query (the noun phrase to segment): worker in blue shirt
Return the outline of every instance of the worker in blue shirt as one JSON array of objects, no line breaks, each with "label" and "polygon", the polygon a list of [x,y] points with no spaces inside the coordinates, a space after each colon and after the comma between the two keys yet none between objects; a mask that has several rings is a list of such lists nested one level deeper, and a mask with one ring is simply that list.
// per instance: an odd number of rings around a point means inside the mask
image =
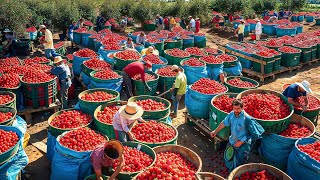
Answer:
[{"label": "worker in blue shirt", "polygon": [[57,76],[59,80],[60,86],[60,94],[61,108],[63,109],[67,109],[68,105],[68,89],[71,85],[71,72],[69,67],[61,57],[62,56],[56,56],[54,59],[54,63],[55,67],[51,70],[51,73]]},{"label": "worker in blue shirt", "polygon": [[[307,81],[305,80],[300,83],[296,82],[297,83],[292,84],[285,89],[282,94],[288,98],[288,102],[294,106],[301,107],[304,111],[308,109],[308,103],[307,93],[312,93],[312,91],[310,88],[310,83]],[[300,97],[303,96],[304,98],[304,104],[299,104],[299,103],[295,101],[295,99]]]},{"label": "worker in blue shirt", "polygon": [[67,34],[68,37],[71,42],[72,47],[75,47],[73,39],[73,34],[74,30],[78,29],[76,21],[73,21],[71,25],[70,25],[68,29]]},{"label": "worker in blue shirt", "polygon": [[144,32],[141,32],[138,36],[137,34],[136,43],[136,44],[145,46],[146,37]]},{"label": "worker in blue shirt", "polygon": [[244,159],[248,157],[251,147],[251,143],[257,139],[261,138],[264,131],[263,127],[259,124],[253,119],[252,119],[244,112],[243,108],[243,104],[241,100],[235,99],[232,103],[233,107],[233,111],[229,113],[225,119],[219,125],[216,130],[212,131],[210,135],[213,139],[224,127],[230,127],[231,131],[231,134],[229,138],[229,142],[225,152],[225,154],[232,149],[232,156],[227,159],[225,158],[225,162],[226,166],[230,172],[235,168],[243,164],[244,164]]}]

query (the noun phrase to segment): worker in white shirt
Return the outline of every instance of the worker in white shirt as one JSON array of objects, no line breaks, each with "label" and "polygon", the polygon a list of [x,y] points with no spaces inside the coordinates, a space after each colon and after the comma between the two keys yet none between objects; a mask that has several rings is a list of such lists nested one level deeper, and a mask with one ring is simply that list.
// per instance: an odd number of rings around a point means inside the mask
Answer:
[{"label": "worker in white shirt", "polygon": [[45,25],[40,25],[39,27],[39,31],[41,31],[43,35],[44,33],[44,38],[42,42],[43,44],[46,58],[51,59],[53,56],[53,58],[57,56],[60,56],[60,54],[57,54],[55,51],[55,49],[53,45],[53,37],[51,32],[48,28],[47,30]]},{"label": "worker in white shirt", "polygon": [[259,19],[257,18],[254,20],[256,21],[255,32],[256,36],[256,40],[259,41],[261,37],[262,31],[262,25]]},{"label": "worker in white shirt", "polygon": [[193,20],[192,16],[190,16],[188,17],[189,21],[190,21],[189,26],[190,31],[195,32],[196,30],[196,23],[194,19]]}]

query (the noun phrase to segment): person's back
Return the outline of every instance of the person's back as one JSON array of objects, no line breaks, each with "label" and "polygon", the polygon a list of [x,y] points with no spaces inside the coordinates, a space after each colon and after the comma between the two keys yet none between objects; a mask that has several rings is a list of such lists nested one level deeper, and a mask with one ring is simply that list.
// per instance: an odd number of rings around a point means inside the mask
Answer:
[{"label": "person's back", "polygon": [[140,74],[141,75],[141,79],[145,80],[144,79],[144,67],[142,63],[140,62],[135,62],[131,63],[124,68],[123,71],[127,73],[131,78],[135,76],[136,74]]},{"label": "person's back", "polygon": [[177,94],[180,95],[184,95],[186,92],[187,80],[186,76],[183,72],[179,72],[179,73],[176,77],[175,85],[176,89],[178,85],[178,89]]},{"label": "person's back", "polygon": [[53,37],[51,31],[48,29],[46,29],[45,32],[45,41],[46,41],[48,42],[44,43],[44,48],[47,49],[54,49],[53,42]]}]

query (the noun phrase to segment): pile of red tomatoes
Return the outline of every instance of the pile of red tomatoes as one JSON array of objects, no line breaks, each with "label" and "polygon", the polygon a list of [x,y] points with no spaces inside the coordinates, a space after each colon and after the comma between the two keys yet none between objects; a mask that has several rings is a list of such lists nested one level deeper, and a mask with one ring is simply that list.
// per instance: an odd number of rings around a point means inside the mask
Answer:
[{"label": "pile of red tomatoes", "polygon": [[289,46],[282,46],[284,47],[280,47],[278,50],[282,52],[289,53],[298,53],[301,51],[297,49]]},{"label": "pile of red tomatoes", "polygon": [[166,50],[166,54],[170,55],[171,56],[176,57],[185,58],[190,56],[190,53],[187,52],[177,48],[173,48],[175,49]]},{"label": "pile of red tomatoes", "polygon": [[[308,110],[312,110],[319,109],[320,107],[320,103],[319,99],[318,99],[314,96],[308,94],[307,96],[308,100]],[[294,99],[297,103],[301,104],[305,104],[304,98],[305,97],[301,96],[299,97],[295,99]],[[301,107],[295,107],[296,109],[300,109],[301,111]]]},{"label": "pile of red tomatoes", "polygon": [[0,87],[5,88],[14,88],[18,87],[20,83],[20,79],[18,74],[12,73],[8,73],[6,74],[2,74],[4,75],[0,76]]},{"label": "pile of red tomatoes", "polygon": [[35,58],[30,58],[24,59],[24,63],[25,65],[29,65],[37,63],[42,64],[46,63],[50,63],[50,61],[45,57],[33,57]]},{"label": "pile of red tomatoes", "polygon": [[104,91],[94,91],[96,92],[89,93],[82,96],[81,99],[85,101],[91,101],[98,102],[107,101],[115,98],[115,95],[108,93]]},{"label": "pile of red tomatoes", "polygon": [[3,122],[7,121],[8,120],[13,117],[13,114],[10,112],[0,112],[0,123]]},{"label": "pile of red tomatoes", "polygon": [[207,94],[217,94],[222,93],[227,91],[227,88],[221,84],[216,81],[212,80],[208,78],[201,78],[192,85],[191,89],[200,93]]},{"label": "pile of red tomatoes", "polygon": [[213,101],[213,105],[218,108],[218,109],[227,113],[230,113],[233,109],[232,103],[235,98],[233,97],[228,96],[230,95],[221,95],[221,96],[217,98]]},{"label": "pile of red tomatoes", "polygon": [[265,170],[261,170],[263,171],[253,172],[246,172],[239,177],[235,178],[235,180],[277,180],[277,178]]},{"label": "pile of red tomatoes", "polygon": [[140,59],[140,55],[135,51],[129,50],[124,50],[126,51],[117,52],[114,56],[119,59],[124,60],[138,60]]},{"label": "pile of red tomatoes", "polygon": [[9,103],[9,102],[13,100],[13,97],[9,95],[1,94],[0,95],[0,105],[3,104]]},{"label": "pile of red tomatoes", "polygon": [[143,59],[146,63],[148,61],[152,63],[153,64],[165,64],[160,58],[159,56],[153,54],[149,54],[144,57],[143,58]]},{"label": "pile of red tomatoes", "polygon": [[113,118],[116,113],[119,109],[117,106],[107,106],[102,110],[104,111],[99,111],[97,115],[98,120],[101,122],[108,124],[112,124],[113,120]]},{"label": "pile of red tomatoes", "polygon": [[191,66],[198,67],[206,65],[197,58],[191,58],[189,59],[185,61],[184,61],[182,65],[185,66]]},{"label": "pile of red tomatoes", "polygon": [[87,48],[83,48],[85,49],[82,49],[74,53],[75,56],[82,57],[95,57],[97,55],[94,51]]},{"label": "pile of red tomatoes", "polygon": [[290,123],[287,128],[283,131],[279,133],[279,135],[291,138],[301,138],[310,136],[312,133],[309,127],[305,126],[300,123]]},{"label": "pile of red tomatoes", "polygon": [[209,56],[204,56],[199,59],[207,63],[212,64],[222,64],[223,62],[223,60],[219,58],[216,58],[216,57],[212,55],[207,55]]},{"label": "pile of red tomatoes", "polygon": [[18,135],[15,132],[11,131],[7,131],[0,129],[0,154],[1,154],[7,151],[17,144],[19,139]]},{"label": "pile of red tomatoes", "polygon": [[51,126],[58,128],[65,129],[82,127],[90,123],[92,119],[92,116],[84,113],[80,111],[76,110],[72,110],[68,111],[64,111],[59,115],[53,118],[51,122],[50,123]]},{"label": "pile of red tomatoes", "polygon": [[236,57],[228,55],[229,54],[223,54],[216,57],[223,60],[223,62],[232,62],[236,61]]},{"label": "pile of red tomatoes", "polygon": [[112,79],[116,79],[121,78],[121,76],[115,72],[110,69],[106,69],[106,70],[96,72],[94,75],[95,78],[103,79],[105,80]]},{"label": "pile of red tomatoes", "polygon": [[256,85],[250,82],[241,80],[240,78],[233,78],[235,79],[231,79],[227,81],[227,83],[233,86],[241,88],[252,88],[256,86]]},{"label": "pile of red tomatoes", "polygon": [[25,73],[22,79],[24,82],[29,83],[41,83],[48,82],[54,79],[55,77],[54,75],[42,72],[43,71],[29,71]]},{"label": "pile of red tomatoes", "polygon": [[111,65],[108,63],[102,60],[95,58],[88,60],[83,63],[84,65],[90,69],[97,70],[103,70],[111,68]]},{"label": "pile of red tomatoes", "polygon": [[[145,81],[151,81],[156,80],[156,77],[154,75],[146,73],[145,76]],[[132,79],[133,79],[137,81],[142,81],[141,76],[140,74],[136,74]]]},{"label": "pile of red tomatoes", "polygon": [[158,69],[157,74],[161,76],[168,77],[175,77],[176,75],[176,73],[171,70],[172,66],[164,66],[166,67],[162,67]]},{"label": "pile of red tomatoes", "polygon": [[312,158],[319,162],[320,162],[320,141],[316,141],[316,142],[308,144],[302,145],[298,145],[299,150],[306,153],[307,154]]},{"label": "pile of red tomatoes", "polygon": [[142,107],[145,111],[156,111],[163,110],[167,107],[166,106],[164,103],[160,102],[150,99],[146,99],[144,100],[139,100],[135,101],[138,105]]},{"label": "pile of red tomatoes", "polygon": [[197,47],[188,47],[190,48],[186,48],[185,50],[192,55],[197,56],[204,56],[207,54],[199,48]]},{"label": "pile of red tomatoes", "polygon": [[109,43],[104,46],[104,50],[120,50],[123,48],[121,46],[116,43]]}]

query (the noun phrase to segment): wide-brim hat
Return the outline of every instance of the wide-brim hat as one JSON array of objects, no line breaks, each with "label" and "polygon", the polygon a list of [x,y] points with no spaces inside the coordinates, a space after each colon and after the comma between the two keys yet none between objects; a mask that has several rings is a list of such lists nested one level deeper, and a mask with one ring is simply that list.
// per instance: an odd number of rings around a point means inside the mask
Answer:
[{"label": "wide-brim hat", "polygon": [[177,70],[180,68],[176,65],[173,65],[171,68],[172,71]]},{"label": "wide-brim hat", "polygon": [[57,56],[54,58],[54,62],[52,63],[56,64],[60,62],[64,61],[61,56]]},{"label": "wide-brim hat", "polygon": [[3,32],[6,33],[12,32],[10,30],[6,28]]},{"label": "wide-brim hat", "polygon": [[305,80],[300,83],[298,82],[294,83],[296,84],[306,91],[306,92],[311,93],[312,93],[312,91],[310,87],[310,83],[307,81]]},{"label": "wide-brim hat", "polygon": [[239,21],[244,23],[245,21],[246,20],[242,19]]},{"label": "wide-brim hat", "polygon": [[39,27],[39,31],[47,27],[44,25],[40,25]]},{"label": "wide-brim hat", "polygon": [[[112,146],[112,148],[116,149],[118,151],[119,157],[121,157],[123,153],[124,149],[122,143],[117,140],[109,140],[109,141],[105,143],[104,147],[108,146]],[[113,159],[110,157],[109,157],[109,158]]]},{"label": "wide-brim hat", "polygon": [[120,115],[126,119],[130,120],[134,120],[140,118],[144,112],[143,108],[140,106],[139,106],[134,102],[128,102],[127,105],[125,105],[119,108],[119,111]]}]

